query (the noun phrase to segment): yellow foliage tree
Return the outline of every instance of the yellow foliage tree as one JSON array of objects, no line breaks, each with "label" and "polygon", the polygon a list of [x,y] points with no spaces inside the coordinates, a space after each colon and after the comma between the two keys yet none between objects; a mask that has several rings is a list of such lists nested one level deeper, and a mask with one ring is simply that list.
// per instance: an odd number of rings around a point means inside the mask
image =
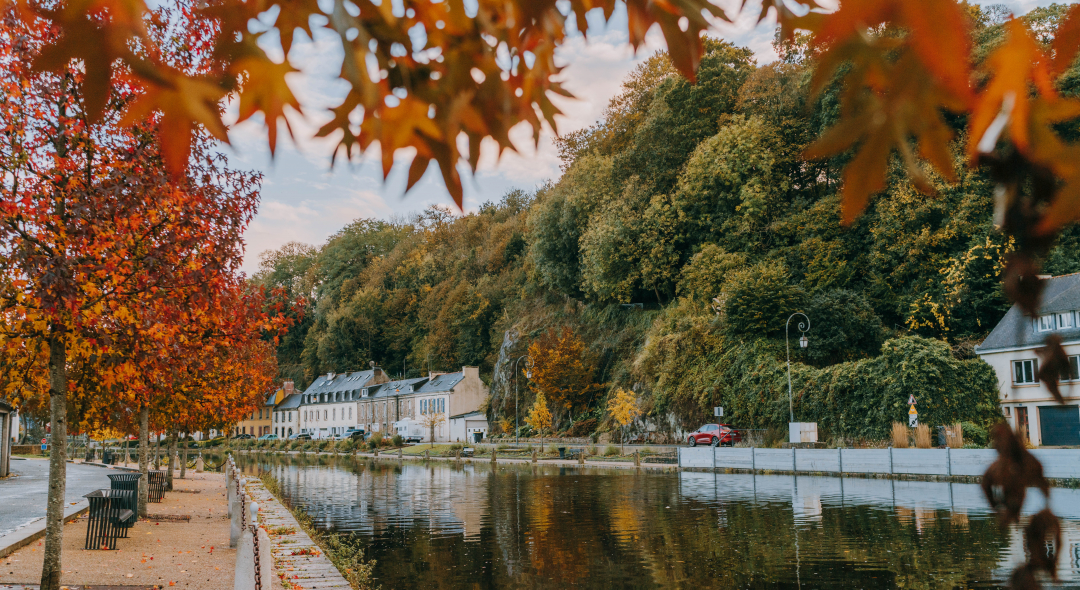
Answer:
[{"label": "yellow foliage tree", "polygon": [[599,388],[592,380],[592,365],[584,342],[570,327],[565,327],[560,330],[550,329],[530,344],[528,351],[529,378],[534,390],[542,393],[551,399],[554,410],[560,419],[564,412],[586,408],[592,400],[592,396]]},{"label": "yellow foliage tree", "polygon": [[538,393],[534,403],[526,419],[526,423],[530,425],[535,430],[539,432],[541,436],[541,449],[543,449],[543,436],[544,430],[550,428],[552,424],[552,416],[548,408],[544,393]]},{"label": "yellow foliage tree", "polygon": [[[612,417],[623,429],[642,413],[641,409],[633,392],[620,387],[609,401],[608,406],[608,410]],[[624,449],[625,431],[621,439]]]}]

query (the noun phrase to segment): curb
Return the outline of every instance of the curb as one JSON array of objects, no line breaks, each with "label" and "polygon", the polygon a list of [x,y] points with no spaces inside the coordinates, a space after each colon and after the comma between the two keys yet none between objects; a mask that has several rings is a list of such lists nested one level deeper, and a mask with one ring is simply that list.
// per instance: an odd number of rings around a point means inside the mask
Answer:
[{"label": "curb", "polygon": [[[0,538],[0,558],[5,557],[43,537],[46,529],[45,517],[41,517],[24,527]],[[70,522],[89,510],[89,504],[84,500],[65,507],[63,523]]]}]

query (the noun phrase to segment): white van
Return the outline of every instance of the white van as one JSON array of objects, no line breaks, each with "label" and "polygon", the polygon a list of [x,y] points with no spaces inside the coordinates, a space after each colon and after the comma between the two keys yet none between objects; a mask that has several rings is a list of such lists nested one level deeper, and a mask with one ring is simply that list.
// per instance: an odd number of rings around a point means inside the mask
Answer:
[{"label": "white van", "polygon": [[408,418],[394,423],[395,433],[401,436],[404,442],[418,443],[423,441],[427,438],[428,432],[420,422]]}]

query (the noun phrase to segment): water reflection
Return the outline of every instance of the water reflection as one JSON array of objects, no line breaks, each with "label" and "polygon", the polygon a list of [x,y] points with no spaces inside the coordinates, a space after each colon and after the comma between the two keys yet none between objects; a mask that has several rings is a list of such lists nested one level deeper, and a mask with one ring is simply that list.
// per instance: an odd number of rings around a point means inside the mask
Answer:
[{"label": "water reflection", "polygon": [[[325,458],[248,459],[248,470],[268,469],[280,483],[285,499],[312,515],[320,527],[357,534],[377,563],[375,574],[384,588],[525,588],[586,587],[673,588],[693,586],[739,588],[998,588],[1024,555],[1020,529],[1000,532],[976,485],[865,479],[638,472],[589,469],[473,464],[378,462]],[[1066,519],[1060,573],[1064,587],[1080,587],[1080,490],[1054,489],[1051,506]],[[1042,508],[1037,493],[1024,510],[1029,514]]]}]

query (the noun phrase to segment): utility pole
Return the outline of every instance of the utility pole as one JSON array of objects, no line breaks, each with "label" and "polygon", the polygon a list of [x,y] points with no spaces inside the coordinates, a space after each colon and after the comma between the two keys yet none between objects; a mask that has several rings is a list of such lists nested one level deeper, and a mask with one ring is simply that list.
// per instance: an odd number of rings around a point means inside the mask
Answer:
[{"label": "utility pole", "polygon": [[518,405],[519,395],[519,381],[518,364],[520,360],[529,356],[526,354],[520,356],[515,360],[514,365],[515,389],[515,446],[519,444],[519,429],[518,420],[519,410]]}]

